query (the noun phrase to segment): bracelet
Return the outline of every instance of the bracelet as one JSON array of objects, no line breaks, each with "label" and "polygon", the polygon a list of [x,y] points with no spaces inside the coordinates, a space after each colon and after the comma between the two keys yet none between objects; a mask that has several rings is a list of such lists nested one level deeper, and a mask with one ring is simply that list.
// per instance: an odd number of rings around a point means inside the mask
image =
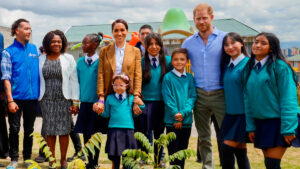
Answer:
[{"label": "bracelet", "polygon": [[102,104],[106,103],[102,100],[98,100],[98,103],[104,103]]},{"label": "bracelet", "polygon": [[79,103],[74,102],[73,105],[74,106],[79,107]]}]

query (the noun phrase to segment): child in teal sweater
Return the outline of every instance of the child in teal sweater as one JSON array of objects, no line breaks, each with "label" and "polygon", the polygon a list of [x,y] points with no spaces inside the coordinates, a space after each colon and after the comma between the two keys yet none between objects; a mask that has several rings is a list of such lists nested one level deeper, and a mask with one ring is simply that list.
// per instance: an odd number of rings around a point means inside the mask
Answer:
[{"label": "child in teal sweater", "polygon": [[[115,93],[107,96],[105,103],[105,111],[100,115],[106,118],[109,118],[108,131],[106,146],[105,151],[108,155],[108,157],[112,162],[112,169],[119,169],[120,165],[120,159],[122,152],[126,149],[136,149],[137,145],[136,141],[134,137],[134,123],[133,116],[135,115],[133,112],[133,103],[134,97],[131,93],[131,89],[129,76],[124,73],[119,73],[113,77],[113,89]],[[141,109],[144,109],[144,104],[142,101],[138,103]]]},{"label": "child in teal sweater", "polygon": [[[171,62],[174,68],[171,72],[167,73],[164,78],[162,84],[162,93],[163,99],[165,103],[165,109],[164,122],[166,125],[166,129],[167,133],[172,132],[176,133],[176,140],[172,142],[168,145],[168,151],[170,155],[180,150],[186,149],[188,146],[189,138],[191,133],[191,129],[193,120],[193,116],[192,111],[197,97],[194,83],[193,76],[185,71],[185,68],[188,61],[188,54],[186,49],[182,48],[178,48],[173,51],[172,56]],[[171,162],[171,165],[179,165],[183,169],[184,167],[184,160],[176,160],[173,162]]]},{"label": "child in teal sweater", "polygon": [[[171,56],[165,56],[164,48],[162,39],[160,34],[156,33],[151,33],[146,36],[145,41],[145,54],[142,60],[142,75],[143,79],[142,88],[143,101],[146,107],[140,116],[135,119],[136,132],[137,131],[141,132],[146,135],[152,145],[153,141],[153,134],[155,139],[158,139],[163,132],[164,134],[165,127],[163,119],[164,115],[164,104],[161,91],[162,84],[162,80],[165,74],[170,71],[171,67]],[[155,144],[154,152],[154,156],[158,155],[158,159],[157,163],[160,163],[163,158],[163,150],[162,148],[158,154],[158,148]],[[141,145],[138,146],[145,151],[147,150]]]},{"label": "child in teal sweater", "polygon": [[222,123],[219,138],[222,142],[222,154],[223,159],[222,168],[225,169],[234,169],[235,162],[235,158],[237,159],[238,169],[250,169],[250,164],[247,155],[247,148],[246,144],[248,139],[248,136],[246,132],[246,124],[244,106],[243,81],[243,75],[244,69],[249,59],[244,43],[240,35],[234,32],[230,32],[225,36],[223,40],[222,61],[221,63],[224,76],[223,78],[224,90],[226,106],[226,113]]},{"label": "child in teal sweater", "polygon": [[299,146],[299,142],[298,131],[298,127],[299,121],[297,117],[299,113],[299,109],[297,101],[296,82],[295,73],[286,61],[282,53],[279,40],[274,34],[264,32],[257,35],[253,44],[251,57],[245,69],[245,97],[246,129],[249,133],[249,137],[252,142],[254,142],[254,147],[262,149],[265,159],[265,165],[267,169],[279,169],[280,165],[281,159],[285,152],[287,147],[291,145],[295,146]]},{"label": "child in teal sweater", "polygon": [[[107,131],[108,120],[100,116],[95,112],[94,112],[92,108],[94,103],[98,101],[98,97],[96,92],[97,88],[97,77],[99,60],[99,56],[96,51],[96,50],[103,38],[103,33],[94,34],[89,34],[85,36],[82,42],[82,47],[83,53],[87,53],[84,57],[80,57],[77,62],[77,68],[76,66],[77,72],[78,80],[80,87],[80,108],[75,127],[74,132],[83,134],[85,144],[91,137],[94,133],[99,132],[106,133]],[[95,149],[95,157],[90,152],[88,158],[88,163],[86,166],[87,169],[94,169],[98,164],[99,153],[100,153],[98,149]]]}]

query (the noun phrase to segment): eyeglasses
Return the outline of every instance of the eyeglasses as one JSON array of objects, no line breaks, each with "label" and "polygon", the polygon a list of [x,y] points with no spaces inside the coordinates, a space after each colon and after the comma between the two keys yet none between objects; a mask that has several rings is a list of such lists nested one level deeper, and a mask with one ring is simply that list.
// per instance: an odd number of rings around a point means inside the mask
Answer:
[{"label": "eyeglasses", "polygon": [[111,85],[115,88],[124,88],[128,86],[126,85],[117,85],[113,84]]}]

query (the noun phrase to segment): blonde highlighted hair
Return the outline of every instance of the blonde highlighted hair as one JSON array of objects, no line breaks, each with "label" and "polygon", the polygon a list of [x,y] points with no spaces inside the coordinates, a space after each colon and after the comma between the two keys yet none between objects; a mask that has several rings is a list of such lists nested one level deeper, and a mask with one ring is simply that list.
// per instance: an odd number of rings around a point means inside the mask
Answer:
[{"label": "blonde highlighted hair", "polygon": [[209,5],[204,3],[200,3],[202,4],[198,4],[194,9],[193,12],[193,16],[195,16],[196,11],[207,10],[208,14],[211,15],[213,14],[213,8]]}]

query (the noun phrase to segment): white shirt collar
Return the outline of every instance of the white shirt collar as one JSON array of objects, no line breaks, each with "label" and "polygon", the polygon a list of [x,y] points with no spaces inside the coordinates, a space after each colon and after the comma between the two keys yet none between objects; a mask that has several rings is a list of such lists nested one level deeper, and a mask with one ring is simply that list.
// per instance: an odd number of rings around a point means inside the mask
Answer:
[{"label": "white shirt collar", "polygon": [[[122,100],[126,99],[127,95],[126,91],[121,94],[122,96]],[[119,94],[115,93],[116,98],[119,99]]]},{"label": "white shirt collar", "polygon": [[263,66],[267,61],[269,57],[270,56],[266,56],[265,58],[259,61],[255,59],[255,65],[254,65],[255,67],[257,63],[260,62],[261,63],[261,67],[263,67]]},{"label": "white shirt collar", "polygon": [[233,63],[235,67],[240,61],[241,61],[245,58],[244,54],[239,55],[235,60],[234,59],[233,61],[231,57],[230,62],[228,65],[229,67],[231,63]]},{"label": "white shirt collar", "polygon": [[89,57],[90,56],[85,55],[85,61],[88,65],[87,59],[90,58],[92,59],[92,63],[90,64],[93,64],[98,58],[99,60],[99,54],[98,56],[97,51],[93,56]]},{"label": "white shirt collar", "polygon": [[182,75],[186,76],[186,71],[185,69],[183,73],[181,73],[174,68],[173,69],[172,71],[176,76],[181,77]]},{"label": "white shirt collar", "polygon": [[[159,54],[155,57],[156,59],[156,61],[155,62],[158,67],[159,63]],[[152,58],[154,58],[152,55],[148,54],[151,64],[152,65],[153,65],[153,61]]]},{"label": "white shirt collar", "polygon": [[125,50],[126,42],[125,40],[124,46],[122,48],[118,48],[116,44],[117,43],[113,43],[115,44],[115,48],[116,50],[120,50],[124,51]]}]

